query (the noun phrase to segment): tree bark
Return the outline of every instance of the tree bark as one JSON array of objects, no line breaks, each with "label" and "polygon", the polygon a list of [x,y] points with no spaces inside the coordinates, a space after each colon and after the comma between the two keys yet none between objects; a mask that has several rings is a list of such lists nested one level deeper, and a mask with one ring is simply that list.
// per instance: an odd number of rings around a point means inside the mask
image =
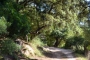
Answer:
[{"label": "tree bark", "polygon": [[20,2],[18,1],[20,0],[16,0],[16,3]]},{"label": "tree bark", "polygon": [[87,46],[84,45],[84,53],[86,57],[88,53],[87,47],[86,49]]},{"label": "tree bark", "polygon": [[56,38],[56,40],[54,46],[54,47],[58,47],[59,43],[60,45],[61,40],[58,39],[60,38]]}]

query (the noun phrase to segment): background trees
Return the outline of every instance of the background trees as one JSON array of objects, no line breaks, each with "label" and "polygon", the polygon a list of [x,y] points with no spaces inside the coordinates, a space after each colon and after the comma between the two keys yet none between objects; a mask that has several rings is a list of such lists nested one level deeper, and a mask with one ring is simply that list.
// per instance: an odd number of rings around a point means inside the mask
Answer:
[{"label": "background trees", "polygon": [[[47,45],[52,46],[58,47],[61,44],[67,45],[68,46],[64,46],[68,48],[73,46],[74,41],[75,42],[74,46],[77,48],[78,43],[79,44],[84,47],[84,42],[89,41],[89,38],[88,39],[87,35],[89,36],[89,20],[86,19],[88,19],[87,16],[89,12],[87,2],[84,0],[48,0],[50,1],[46,0],[16,0],[10,1],[6,0],[6,1],[1,0],[0,3],[0,17],[4,16],[6,20],[6,22],[10,23],[9,24],[9,26],[7,29],[8,24],[7,26],[6,23],[2,22],[4,24],[0,24],[4,26],[3,30],[2,31],[0,30],[1,32],[6,31],[10,32],[8,34],[9,37],[15,37],[13,38],[21,37],[25,38],[26,34],[30,40],[34,40],[32,39],[36,37],[36,36],[40,36],[39,37],[42,41],[46,42]],[[61,42],[64,41],[64,43]],[[80,43],[82,42],[83,44]],[[71,46],[68,45],[70,44]]]},{"label": "background trees", "polygon": [[[21,13],[19,9],[20,9],[20,6],[15,2],[11,0],[12,1],[6,1],[8,0],[4,1],[3,0],[3,4],[1,0],[1,2],[0,9],[1,7],[0,16],[4,16],[6,19],[8,23],[9,21],[10,25],[7,29],[8,33],[9,31],[9,36],[15,36],[13,37],[20,35],[18,36],[23,35],[21,36],[25,35],[24,36],[29,32],[30,28],[30,23],[28,22],[30,22],[27,17],[26,14]],[[23,33],[22,34],[22,32],[23,32]]]}]

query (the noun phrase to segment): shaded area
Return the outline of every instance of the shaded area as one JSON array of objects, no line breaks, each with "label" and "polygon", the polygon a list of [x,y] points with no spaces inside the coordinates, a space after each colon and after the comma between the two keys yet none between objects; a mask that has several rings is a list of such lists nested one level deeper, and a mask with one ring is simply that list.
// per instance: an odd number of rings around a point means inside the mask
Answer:
[{"label": "shaded area", "polygon": [[37,59],[32,59],[21,55],[17,55],[17,57],[11,55],[7,55],[5,56],[1,59],[0,60],[39,60]]}]

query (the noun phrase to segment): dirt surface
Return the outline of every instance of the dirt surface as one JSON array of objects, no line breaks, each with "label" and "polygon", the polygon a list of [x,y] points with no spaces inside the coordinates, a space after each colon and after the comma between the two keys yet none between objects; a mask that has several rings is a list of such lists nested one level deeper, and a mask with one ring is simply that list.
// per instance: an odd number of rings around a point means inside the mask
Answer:
[{"label": "dirt surface", "polygon": [[[47,57],[43,57],[41,58],[41,57],[36,57],[37,60],[78,60],[77,58],[75,58],[73,51],[69,49],[60,49],[60,48],[55,48],[55,47],[43,47],[44,52],[45,51],[44,55]],[[80,59],[79,60],[80,60]]]}]

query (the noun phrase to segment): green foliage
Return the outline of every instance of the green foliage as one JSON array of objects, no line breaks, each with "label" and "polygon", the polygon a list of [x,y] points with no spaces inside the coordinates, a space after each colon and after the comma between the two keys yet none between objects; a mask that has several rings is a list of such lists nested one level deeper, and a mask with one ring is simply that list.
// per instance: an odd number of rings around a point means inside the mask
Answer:
[{"label": "green foliage", "polygon": [[[46,42],[47,40],[47,45],[51,46],[55,45],[54,44],[57,40],[57,38],[59,43],[62,41],[60,40],[65,40],[67,35],[66,32],[67,32],[66,29],[61,29],[57,28],[59,29],[55,29],[48,35],[47,36],[46,40],[47,38]],[[58,45],[59,45],[59,44],[58,43]]]},{"label": "green foliage", "polygon": [[[68,48],[68,45],[72,45],[76,46],[79,45],[83,45],[84,43],[85,40],[86,40],[90,40],[89,36],[89,32],[88,30],[84,30],[85,28],[85,26],[83,30],[80,25],[80,22],[86,22],[87,17],[86,17],[88,13],[89,12],[86,4],[84,0],[48,0],[50,1],[42,0],[32,0],[26,1],[28,0],[22,1],[17,0],[18,2],[11,0],[10,1],[6,0],[5,1],[1,0],[0,3],[0,16],[4,16],[6,18],[7,22],[11,23],[10,28],[9,26],[7,30],[7,23],[2,22],[2,20],[0,20],[0,24],[1,24],[0,26],[4,26],[2,27],[0,27],[1,28],[0,33],[0,34],[3,33],[7,32],[8,29],[9,35],[9,36],[13,36],[14,38],[19,36],[23,37],[22,36],[28,35],[26,34],[30,33],[30,38],[34,41],[32,42],[36,42],[38,43],[36,45],[42,44],[38,42],[40,39],[41,38],[36,38],[36,36],[40,34],[44,34],[45,35],[44,40],[45,38],[48,39],[43,42],[45,42],[50,46],[52,46],[55,41],[57,40],[61,41],[59,40],[64,40],[66,43]],[[86,38],[85,39],[84,41],[84,39],[82,37]]]},{"label": "green foliage", "polygon": [[15,52],[17,52],[21,49],[19,45],[14,42],[13,40],[9,39],[5,40],[2,40],[4,41],[0,42],[1,47],[0,50],[1,54],[10,54],[11,55]]},{"label": "green foliage", "polygon": [[5,17],[0,17],[0,38],[2,36],[3,37],[8,34],[7,28],[10,26],[10,23],[6,21]]},{"label": "green foliage", "polygon": [[[10,35],[14,35],[14,34],[23,36],[24,34],[24,36],[28,33],[30,29],[30,25],[29,22],[25,16],[26,15],[16,16],[18,15],[14,16],[13,17],[13,22],[9,21],[12,23],[9,29]],[[22,32],[23,32],[23,33],[22,34]]]},{"label": "green foliage", "polygon": [[[9,33],[9,36],[15,36],[13,35],[21,36],[19,35],[24,36],[30,31],[30,22],[26,14],[24,13],[19,12],[20,10],[18,9],[21,9],[21,6],[12,0],[10,1],[4,1],[4,5],[2,6],[1,4],[0,8],[1,6],[0,15],[1,17],[2,15],[6,18],[7,22],[11,23],[10,27],[7,28],[9,29],[7,29]],[[22,34],[22,32],[23,32],[23,33]]]},{"label": "green foliage", "polygon": [[90,50],[90,45],[89,46],[88,44],[87,49]]},{"label": "green foliage", "polygon": [[55,38],[53,36],[51,39],[51,36],[45,36],[47,37],[45,41],[47,46],[53,46],[55,41]]},{"label": "green foliage", "polygon": [[66,32],[63,28],[63,30],[56,29],[52,31],[51,36],[53,36],[55,38],[64,38],[65,36],[65,32]]},{"label": "green foliage", "polygon": [[39,46],[43,46],[44,45],[40,38],[37,36],[31,41],[34,45],[35,45],[39,47]]},{"label": "green foliage", "polygon": [[6,33],[7,31],[7,22],[4,17],[1,17],[0,20],[0,35]]},{"label": "green foliage", "polygon": [[45,45],[38,36],[34,38],[30,43],[34,50],[36,55],[39,56],[43,56],[42,51],[39,50],[39,47],[43,47]]},{"label": "green foliage", "polygon": [[65,48],[71,48],[75,50],[83,50],[85,41],[83,37],[81,36],[74,36],[74,37],[67,39],[65,46]]},{"label": "green foliage", "polygon": [[[71,44],[72,45],[83,45],[84,41],[84,39],[82,37],[78,36],[79,37],[76,36],[74,37],[69,39],[69,41]],[[71,41],[70,42],[70,40],[71,40]],[[79,41],[79,42],[78,43],[78,41]]]}]

